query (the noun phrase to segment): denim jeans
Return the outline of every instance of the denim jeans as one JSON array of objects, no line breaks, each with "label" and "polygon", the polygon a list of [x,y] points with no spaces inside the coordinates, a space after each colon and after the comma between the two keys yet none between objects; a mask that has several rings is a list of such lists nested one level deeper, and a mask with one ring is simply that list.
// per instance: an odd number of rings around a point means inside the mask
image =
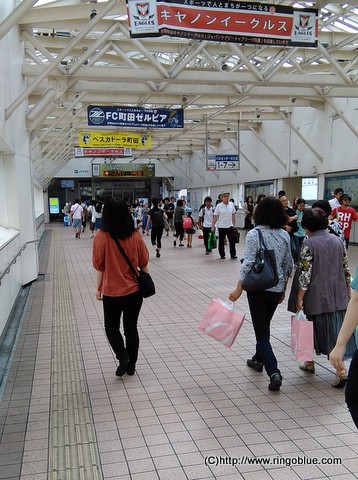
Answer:
[{"label": "denim jeans", "polygon": [[247,296],[251,315],[256,338],[256,352],[252,359],[258,362],[263,363],[267,373],[270,377],[274,373],[280,373],[277,364],[277,360],[272,349],[270,342],[270,326],[271,320],[283,293],[281,292],[259,291],[257,292],[247,292]]},{"label": "denim jeans", "polygon": [[[117,358],[120,362],[128,360],[135,365],[138,357],[139,342],[139,338],[137,326],[138,319],[143,300],[142,296],[138,291],[129,295],[118,297],[103,296],[104,320],[105,331],[108,340]],[[126,339],[125,344],[120,329],[120,320],[123,312],[123,328]]]}]

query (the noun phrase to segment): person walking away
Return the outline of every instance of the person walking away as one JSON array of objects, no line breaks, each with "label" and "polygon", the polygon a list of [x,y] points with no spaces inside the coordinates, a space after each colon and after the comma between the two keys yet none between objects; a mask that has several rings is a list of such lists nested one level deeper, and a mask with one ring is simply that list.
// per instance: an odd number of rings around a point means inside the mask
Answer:
[{"label": "person walking away", "polygon": [[88,208],[88,214],[89,226],[91,234],[90,233],[90,238],[93,238],[94,234],[95,219],[93,222],[93,218],[95,209],[95,201],[92,200]]},{"label": "person walking away", "polygon": [[[135,371],[139,348],[139,337],[137,323],[143,300],[135,276],[115,243],[114,238],[119,242],[135,269],[148,273],[148,267],[149,253],[141,235],[134,227],[133,221],[126,202],[111,197],[105,202],[103,213],[101,229],[96,235],[93,242],[92,262],[96,272],[96,299],[103,302],[105,332],[110,345],[119,363],[115,376],[133,375]],[[122,317],[125,342],[120,330],[121,318]]]},{"label": "person walking away", "polygon": [[208,255],[212,250],[208,248],[208,243],[209,233],[211,232],[211,228],[213,221],[214,210],[212,204],[212,198],[208,195],[204,200],[204,205],[200,209],[198,217],[199,228],[203,230],[203,237],[205,249],[205,253]]},{"label": "person walking away", "polygon": [[342,227],[346,245],[347,250],[348,249],[350,236],[351,227],[353,221],[358,221],[358,214],[352,207],[348,206],[351,201],[351,197],[347,194],[343,194],[341,197],[341,204],[338,208],[333,209],[329,218],[331,220],[336,219],[341,226]]},{"label": "person walking away", "polygon": [[193,235],[195,232],[195,227],[196,225],[194,220],[192,217],[192,209],[188,207],[186,215],[184,218],[183,223],[183,227],[187,236],[187,247],[191,248],[192,247],[192,243]]},{"label": "person walking away", "polygon": [[75,199],[75,203],[72,205],[70,213],[72,220],[72,225],[75,231],[75,238],[79,239],[81,235],[82,229],[82,223],[84,214],[83,213],[83,208],[79,199]]},{"label": "person walking away", "polygon": [[102,217],[102,213],[103,205],[101,202],[97,202],[95,206],[94,214],[92,217],[92,221],[94,221],[94,232],[97,232],[101,227]]},{"label": "person walking away", "polygon": [[[346,251],[340,239],[327,231],[328,219],[324,211],[318,208],[311,208],[304,212],[302,223],[307,235],[302,244],[298,268],[299,276],[299,286],[296,303],[296,310],[303,310],[308,320],[313,322],[314,336],[314,348],[317,355],[324,354],[328,357],[336,342],[338,333],[342,325],[350,294],[350,280],[351,280]],[[345,385],[347,378],[346,372],[336,371],[336,376],[331,386],[341,388]],[[353,335],[348,343],[345,359],[351,358],[356,350],[355,340]],[[315,361],[307,361],[300,364],[299,368],[310,373],[315,373]]]},{"label": "person walking away", "polygon": [[160,258],[161,242],[164,226],[164,216],[165,214],[161,208],[159,208],[159,200],[156,198],[152,198],[152,207],[148,213],[147,225],[151,223],[151,242],[154,248],[156,248],[156,257]]},{"label": "person walking away", "polygon": [[249,195],[246,199],[243,205],[243,210],[245,214],[244,227],[244,229],[246,232],[250,230],[254,227],[252,219],[253,219],[253,214],[254,206],[253,197]]},{"label": "person walking away", "polygon": [[165,197],[164,200],[164,204],[163,209],[167,217],[168,228],[167,231],[167,237],[169,234],[169,230],[172,229],[173,229],[173,224],[174,210],[175,208],[173,203],[171,202],[170,201],[169,197]]},{"label": "person walking away", "polygon": [[184,246],[183,241],[184,236],[183,219],[185,214],[184,209],[184,203],[182,199],[178,199],[176,203],[176,206],[174,212],[174,216],[175,236],[174,234],[175,240],[173,241],[173,245],[175,248],[177,244],[177,240],[179,237],[179,247],[183,247]]},{"label": "person walking away", "polygon": [[[343,359],[347,348],[347,344],[354,333],[358,325],[358,265],[357,265],[354,278],[351,283],[352,293],[347,309],[342,326],[338,335],[336,344],[329,356],[330,361],[332,365],[337,371],[341,375],[345,373],[345,367]],[[345,391],[345,399],[353,420],[358,429],[358,350],[356,350],[350,364]]]},{"label": "person walking away", "polygon": [[211,231],[215,232],[215,224],[218,228],[219,238],[219,246],[218,246],[220,258],[225,260],[225,248],[224,244],[226,236],[228,238],[230,254],[231,259],[237,259],[235,237],[233,231],[236,224],[236,213],[234,204],[228,200],[231,193],[224,191],[221,195],[222,201],[216,207],[214,213]]},{"label": "person walking away", "polygon": [[247,233],[245,249],[238,282],[234,291],[230,293],[229,300],[235,302],[241,295],[243,290],[242,283],[255,261],[260,245],[258,228],[262,233],[267,249],[274,250],[276,261],[279,283],[274,287],[262,291],[246,292],[256,339],[256,351],[253,357],[247,361],[247,366],[261,373],[264,367],[270,379],[268,390],[279,390],[282,384],[282,376],[270,342],[270,325],[278,304],[284,301],[287,282],[293,268],[293,262],[291,254],[289,234],[282,229],[286,223],[286,216],[281,202],[273,197],[265,197],[258,204],[254,214],[254,220],[256,227]]}]

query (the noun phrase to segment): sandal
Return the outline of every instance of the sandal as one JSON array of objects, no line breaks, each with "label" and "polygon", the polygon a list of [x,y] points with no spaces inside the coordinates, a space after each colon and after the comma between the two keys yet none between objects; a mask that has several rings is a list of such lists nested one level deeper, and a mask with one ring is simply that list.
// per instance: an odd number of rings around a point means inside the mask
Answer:
[{"label": "sandal", "polygon": [[315,365],[313,361],[306,361],[300,364],[299,363],[299,368],[302,370],[306,371],[310,373],[315,373]]},{"label": "sandal", "polygon": [[331,385],[335,388],[342,388],[346,385],[348,374],[345,372],[341,374],[336,374],[336,376],[334,381]]}]

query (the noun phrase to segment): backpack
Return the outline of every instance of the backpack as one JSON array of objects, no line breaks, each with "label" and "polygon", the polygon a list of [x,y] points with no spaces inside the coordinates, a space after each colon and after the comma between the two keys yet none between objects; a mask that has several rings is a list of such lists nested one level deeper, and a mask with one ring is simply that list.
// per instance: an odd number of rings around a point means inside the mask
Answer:
[{"label": "backpack", "polygon": [[192,219],[191,217],[187,216],[186,216],[183,221],[183,227],[185,230],[193,228]]},{"label": "backpack", "polygon": [[163,213],[160,209],[159,211],[154,211],[152,217],[152,226],[158,228],[164,228],[164,220]]}]

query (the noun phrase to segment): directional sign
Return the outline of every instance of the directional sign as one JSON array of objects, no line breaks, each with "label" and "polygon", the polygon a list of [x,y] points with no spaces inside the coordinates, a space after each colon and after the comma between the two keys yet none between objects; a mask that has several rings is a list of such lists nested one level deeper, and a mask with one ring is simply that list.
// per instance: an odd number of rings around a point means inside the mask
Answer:
[{"label": "directional sign", "polygon": [[218,170],[225,171],[240,170],[240,164],[239,160],[238,155],[208,155],[208,161],[207,170]]}]

